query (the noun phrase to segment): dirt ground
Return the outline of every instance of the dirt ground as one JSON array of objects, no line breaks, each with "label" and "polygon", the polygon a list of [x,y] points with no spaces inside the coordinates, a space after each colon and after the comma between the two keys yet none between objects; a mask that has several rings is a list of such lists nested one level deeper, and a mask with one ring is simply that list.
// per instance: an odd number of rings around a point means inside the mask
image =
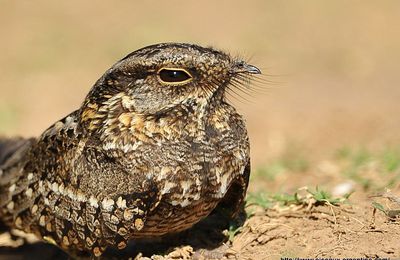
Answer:
[{"label": "dirt ground", "polygon": [[[400,201],[392,202],[388,198],[376,197],[370,197],[382,193],[365,191],[361,186],[345,179],[341,179],[336,176],[321,176],[321,173],[308,175],[315,181],[304,180],[303,176],[290,176],[278,185],[284,185],[287,181],[292,183],[288,186],[303,184],[308,185],[322,185],[334,190],[352,183],[355,185],[351,188],[354,192],[350,197],[347,203],[337,206],[329,205],[315,206],[312,200],[309,205],[281,207],[272,208],[255,215],[248,220],[243,230],[233,241],[231,252],[236,252],[237,259],[280,259],[284,257],[331,258],[357,258],[361,257],[370,258],[395,258],[400,256],[400,222],[398,218],[391,219],[381,211],[375,209],[372,203],[375,201],[393,209],[400,209]],[[391,192],[399,198],[400,192],[399,186]]]},{"label": "dirt ground", "polygon": [[[135,49],[159,42],[189,42],[213,46],[245,58],[262,70],[265,76],[247,93],[231,100],[246,119],[251,143],[252,175],[249,191],[249,199],[265,194],[266,198],[255,200],[257,205],[246,208],[250,215],[242,229],[223,233],[206,224],[184,234],[185,238],[166,244],[136,245],[122,257],[133,258],[142,251],[142,257],[163,258],[198,258],[274,259],[297,257],[400,257],[400,222],[395,213],[400,206],[396,199],[400,197],[398,152],[383,152],[400,147],[400,95],[398,65],[400,58],[399,1],[340,0],[334,1],[303,0],[187,1],[171,0],[167,2],[141,1],[121,1],[112,5],[104,1],[83,1],[74,0],[62,2],[40,0],[35,2],[19,1],[0,1],[0,33],[4,40],[0,42],[0,135],[36,136],[54,122],[78,107],[94,82],[116,61]],[[1,234],[0,239],[0,259],[23,258],[51,259],[66,258],[65,254],[49,245],[11,241],[8,234]],[[347,201],[333,205],[315,202],[302,186],[314,190],[318,187],[341,198],[345,192],[354,191]],[[302,199],[290,205],[276,206],[271,199],[278,194],[293,194],[300,189]],[[347,147],[352,151],[365,149],[370,155],[361,152],[357,156],[338,159],[335,154],[346,154]]]},{"label": "dirt ground", "polygon": [[[186,248],[186,256],[181,249],[173,252],[165,258],[172,258],[179,255],[184,258],[189,255],[196,259],[206,259],[214,257],[218,259],[250,259],[315,258],[385,258],[395,259],[400,257],[400,187],[398,181],[388,185],[390,179],[398,180],[400,176],[400,167],[391,173],[385,172],[383,162],[372,155],[370,158],[357,165],[357,169],[353,169],[354,157],[345,159],[332,158],[315,163],[306,170],[300,168],[290,170],[286,169],[272,179],[264,180],[256,174],[250,187],[247,210],[251,215],[240,230],[230,241],[226,241],[218,250],[212,250],[202,258],[199,250],[188,253]],[[315,190],[317,186],[331,194],[333,198],[344,198],[346,193],[352,193],[348,199],[334,205],[329,203],[320,206],[306,190]],[[298,193],[303,203],[296,203],[289,205],[282,205],[283,199],[278,199],[279,203],[269,203],[267,195],[264,200],[253,200],[252,196],[268,191],[269,196]],[[387,211],[385,213],[374,207],[374,203],[381,205]],[[351,167],[354,171],[351,177],[347,172]],[[356,174],[362,178],[355,178]],[[396,166],[400,161],[396,161]],[[252,207],[255,204],[259,206]]]}]

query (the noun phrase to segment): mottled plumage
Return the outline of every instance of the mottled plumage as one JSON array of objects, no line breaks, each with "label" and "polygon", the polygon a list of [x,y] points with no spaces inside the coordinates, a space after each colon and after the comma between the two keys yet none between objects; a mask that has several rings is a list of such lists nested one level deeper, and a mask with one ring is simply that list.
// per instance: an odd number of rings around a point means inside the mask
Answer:
[{"label": "mottled plumage", "polygon": [[247,189],[250,168],[249,163],[249,144],[244,120],[225,99],[225,91],[231,83],[260,72],[257,68],[214,49],[188,44],[167,43],[149,46],[131,53],[108,70],[94,85],[80,108],[54,124],[37,139],[16,139],[0,140],[0,219],[7,226],[33,233],[47,241],[56,244],[74,256],[85,250],[99,257],[108,245],[123,249],[130,239],[163,235],[187,229],[205,217],[221,202],[235,214],[242,203]]}]

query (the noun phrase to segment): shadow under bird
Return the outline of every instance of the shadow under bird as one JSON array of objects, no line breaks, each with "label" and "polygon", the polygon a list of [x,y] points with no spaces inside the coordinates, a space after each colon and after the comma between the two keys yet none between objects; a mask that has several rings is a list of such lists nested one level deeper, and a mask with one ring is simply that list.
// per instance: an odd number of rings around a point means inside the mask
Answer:
[{"label": "shadow under bird", "polygon": [[219,205],[228,210],[233,218],[243,204],[250,174],[249,143],[245,123],[233,106],[226,101],[225,91],[251,79],[253,74],[261,73],[259,69],[220,51],[191,44],[165,43],[146,47],[133,52],[115,64],[96,82],[83,102],[82,106],[51,126],[38,138],[0,138],[0,220],[6,227],[32,233],[48,242],[55,244],[74,257],[86,252],[96,257],[100,256],[108,246],[124,249],[129,240],[141,238],[160,236],[185,230],[204,218]]}]

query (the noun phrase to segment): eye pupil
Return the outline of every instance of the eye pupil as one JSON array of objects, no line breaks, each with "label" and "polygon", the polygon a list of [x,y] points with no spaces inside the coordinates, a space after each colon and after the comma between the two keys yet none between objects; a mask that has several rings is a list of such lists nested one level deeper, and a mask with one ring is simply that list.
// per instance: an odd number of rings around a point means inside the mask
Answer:
[{"label": "eye pupil", "polygon": [[185,81],[191,78],[191,76],[186,72],[182,70],[168,69],[163,69],[159,71],[159,76],[162,81],[166,82],[177,83]]}]

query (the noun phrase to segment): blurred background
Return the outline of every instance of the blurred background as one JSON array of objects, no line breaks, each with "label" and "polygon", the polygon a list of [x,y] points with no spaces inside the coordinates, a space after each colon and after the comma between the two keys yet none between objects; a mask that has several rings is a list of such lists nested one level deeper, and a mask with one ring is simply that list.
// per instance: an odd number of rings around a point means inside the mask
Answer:
[{"label": "blurred background", "polygon": [[337,0],[333,1],[279,1],[227,1],[117,1],[6,1],[0,0],[0,80],[0,135],[36,136],[57,120],[78,108],[94,82],[115,62],[130,52],[144,46],[160,42],[189,42],[218,48],[249,59],[267,75],[262,78],[275,82],[261,84],[264,94],[255,91],[232,100],[247,120],[251,140],[253,165],[258,166],[283,153],[301,148],[302,153],[310,154],[312,158],[318,158],[344,146],[361,146],[374,149],[383,146],[400,144],[400,73],[398,64],[400,60],[400,1]]}]

